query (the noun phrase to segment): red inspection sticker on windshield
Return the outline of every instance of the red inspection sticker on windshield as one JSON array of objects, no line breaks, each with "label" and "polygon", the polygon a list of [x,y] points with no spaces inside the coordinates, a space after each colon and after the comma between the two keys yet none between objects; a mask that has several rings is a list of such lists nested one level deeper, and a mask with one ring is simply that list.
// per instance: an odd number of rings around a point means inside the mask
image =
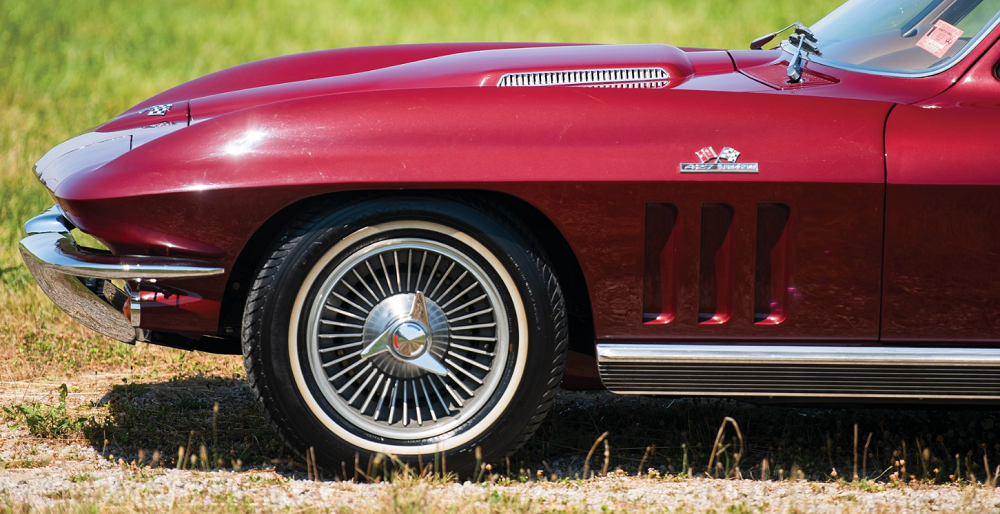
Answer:
[{"label": "red inspection sticker on windshield", "polygon": [[922,37],[917,43],[917,46],[929,52],[939,58],[943,58],[945,54],[958,40],[964,31],[942,20],[938,20],[932,27],[929,32]]}]

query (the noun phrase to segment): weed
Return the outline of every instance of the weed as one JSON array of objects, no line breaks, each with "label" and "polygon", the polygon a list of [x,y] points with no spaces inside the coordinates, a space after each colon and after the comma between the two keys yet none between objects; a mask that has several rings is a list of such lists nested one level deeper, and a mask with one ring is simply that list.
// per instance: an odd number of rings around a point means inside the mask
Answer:
[{"label": "weed", "polygon": [[31,434],[38,437],[60,437],[80,429],[88,418],[71,416],[67,412],[66,399],[68,395],[68,389],[65,383],[58,387],[59,399],[57,404],[53,406],[46,406],[36,403],[3,407],[4,412],[13,419],[24,423]]},{"label": "weed", "polygon": [[94,481],[96,478],[90,473],[81,473],[79,474],[73,474],[68,477],[68,479],[71,483],[90,482]]},{"label": "weed", "polygon": [[725,510],[725,514],[758,514],[762,513],[766,510],[763,506],[755,508],[751,508],[746,501],[741,502],[741,503],[728,506]]}]

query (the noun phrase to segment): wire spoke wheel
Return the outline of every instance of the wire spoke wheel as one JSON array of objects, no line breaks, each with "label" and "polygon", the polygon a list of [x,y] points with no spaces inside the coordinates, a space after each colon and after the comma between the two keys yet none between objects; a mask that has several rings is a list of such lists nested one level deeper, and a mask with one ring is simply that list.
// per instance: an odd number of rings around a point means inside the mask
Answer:
[{"label": "wire spoke wheel", "polygon": [[[507,360],[510,336],[506,309],[497,289],[481,265],[460,250],[430,238],[398,237],[368,245],[345,257],[329,274],[308,312],[306,339],[310,369],[325,399],[353,426],[370,433],[396,440],[425,439],[441,435],[457,427],[480,411],[497,389]],[[373,346],[381,335],[387,340],[387,350],[367,356],[364,349]],[[423,316],[411,316],[418,302],[423,304]],[[421,364],[429,360],[438,363],[441,368]]]},{"label": "wire spoke wheel", "polygon": [[454,199],[399,196],[390,201],[380,196],[345,203],[319,202],[299,214],[277,237],[251,288],[244,313],[244,352],[248,381],[279,436],[300,456],[315,454],[317,465],[335,470],[358,455],[390,454],[409,464],[437,455],[446,454],[449,471],[471,470],[478,462],[496,462],[520,448],[549,411],[562,375],[568,342],[564,299],[550,262],[526,227],[500,207]]}]

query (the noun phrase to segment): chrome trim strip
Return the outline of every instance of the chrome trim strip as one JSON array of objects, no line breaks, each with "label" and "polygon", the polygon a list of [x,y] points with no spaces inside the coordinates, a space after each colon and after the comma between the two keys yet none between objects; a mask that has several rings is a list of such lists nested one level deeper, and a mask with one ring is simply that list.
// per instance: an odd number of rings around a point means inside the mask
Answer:
[{"label": "chrome trim strip", "polygon": [[683,345],[661,344],[597,344],[598,365],[620,363],[659,363],[738,364],[792,364],[815,365],[827,364],[850,365],[918,365],[961,366],[967,365],[1000,367],[1000,349],[982,348],[922,348],[874,347],[794,346],[739,345]]},{"label": "chrome trim strip", "polygon": [[[914,72],[891,71],[891,70],[854,65],[809,54],[803,56],[807,61],[816,63],[828,67],[867,74],[901,78],[922,78],[939,74],[949,70],[961,61],[987,37],[1000,23],[1000,15],[996,15],[988,29],[982,31],[965,45],[959,53],[950,60],[937,67],[922,71]],[[782,41],[780,45],[783,51],[794,54],[794,50],[790,51],[786,47],[795,48],[787,39]]]},{"label": "chrome trim strip", "polygon": [[680,391],[660,390],[646,390],[636,389],[622,390],[608,389],[613,393],[623,395],[670,396],[733,398],[737,397],[748,398],[769,398],[773,397],[810,399],[811,398],[836,399],[885,399],[936,400],[1000,400],[1000,395],[953,395],[898,393],[890,395],[880,394],[847,394],[825,393],[800,393],[783,391],[766,393],[731,391],[726,392],[689,390]]},{"label": "chrome trim strip", "polygon": [[1000,400],[1000,348],[925,348],[825,346],[646,344],[597,344],[597,358],[600,377],[609,390],[616,393],[679,396],[823,398],[856,399],[977,400]]},{"label": "chrome trim strip", "polygon": [[54,205],[39,215],[25,222],[24,227],[26,235],[32,235],[42,233],[54,233],[67,234],[75,227],[65,216],[60,206]]},{"label": "chrome trim strip", "polygon": [[29,256],[51,270],[66,274],[84,277],[110,279],[127,279],[191,278],[223,274],[224,268],[205,266],[196,261],[175,258],[144,256],[120,256],[92,253],[78,246],[72,236],[66,233],[45,232],[31,235],[21,240],[20,245],[22,255]]}]

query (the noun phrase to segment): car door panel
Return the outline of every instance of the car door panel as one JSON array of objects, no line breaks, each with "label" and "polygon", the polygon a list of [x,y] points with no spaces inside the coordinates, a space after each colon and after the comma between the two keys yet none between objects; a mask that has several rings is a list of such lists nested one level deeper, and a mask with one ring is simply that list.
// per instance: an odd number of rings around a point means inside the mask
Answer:
[{"label": "car door panel", "polygon": [[1000,342],[1000,228],[1000,174],[993,158],[995,136],[1000,130],[1000,109],[987,101],[898,107],[891,113],[887,127],[887,187],[885,281],[882,339],[886,341],[956,341],[987,343]]}]

